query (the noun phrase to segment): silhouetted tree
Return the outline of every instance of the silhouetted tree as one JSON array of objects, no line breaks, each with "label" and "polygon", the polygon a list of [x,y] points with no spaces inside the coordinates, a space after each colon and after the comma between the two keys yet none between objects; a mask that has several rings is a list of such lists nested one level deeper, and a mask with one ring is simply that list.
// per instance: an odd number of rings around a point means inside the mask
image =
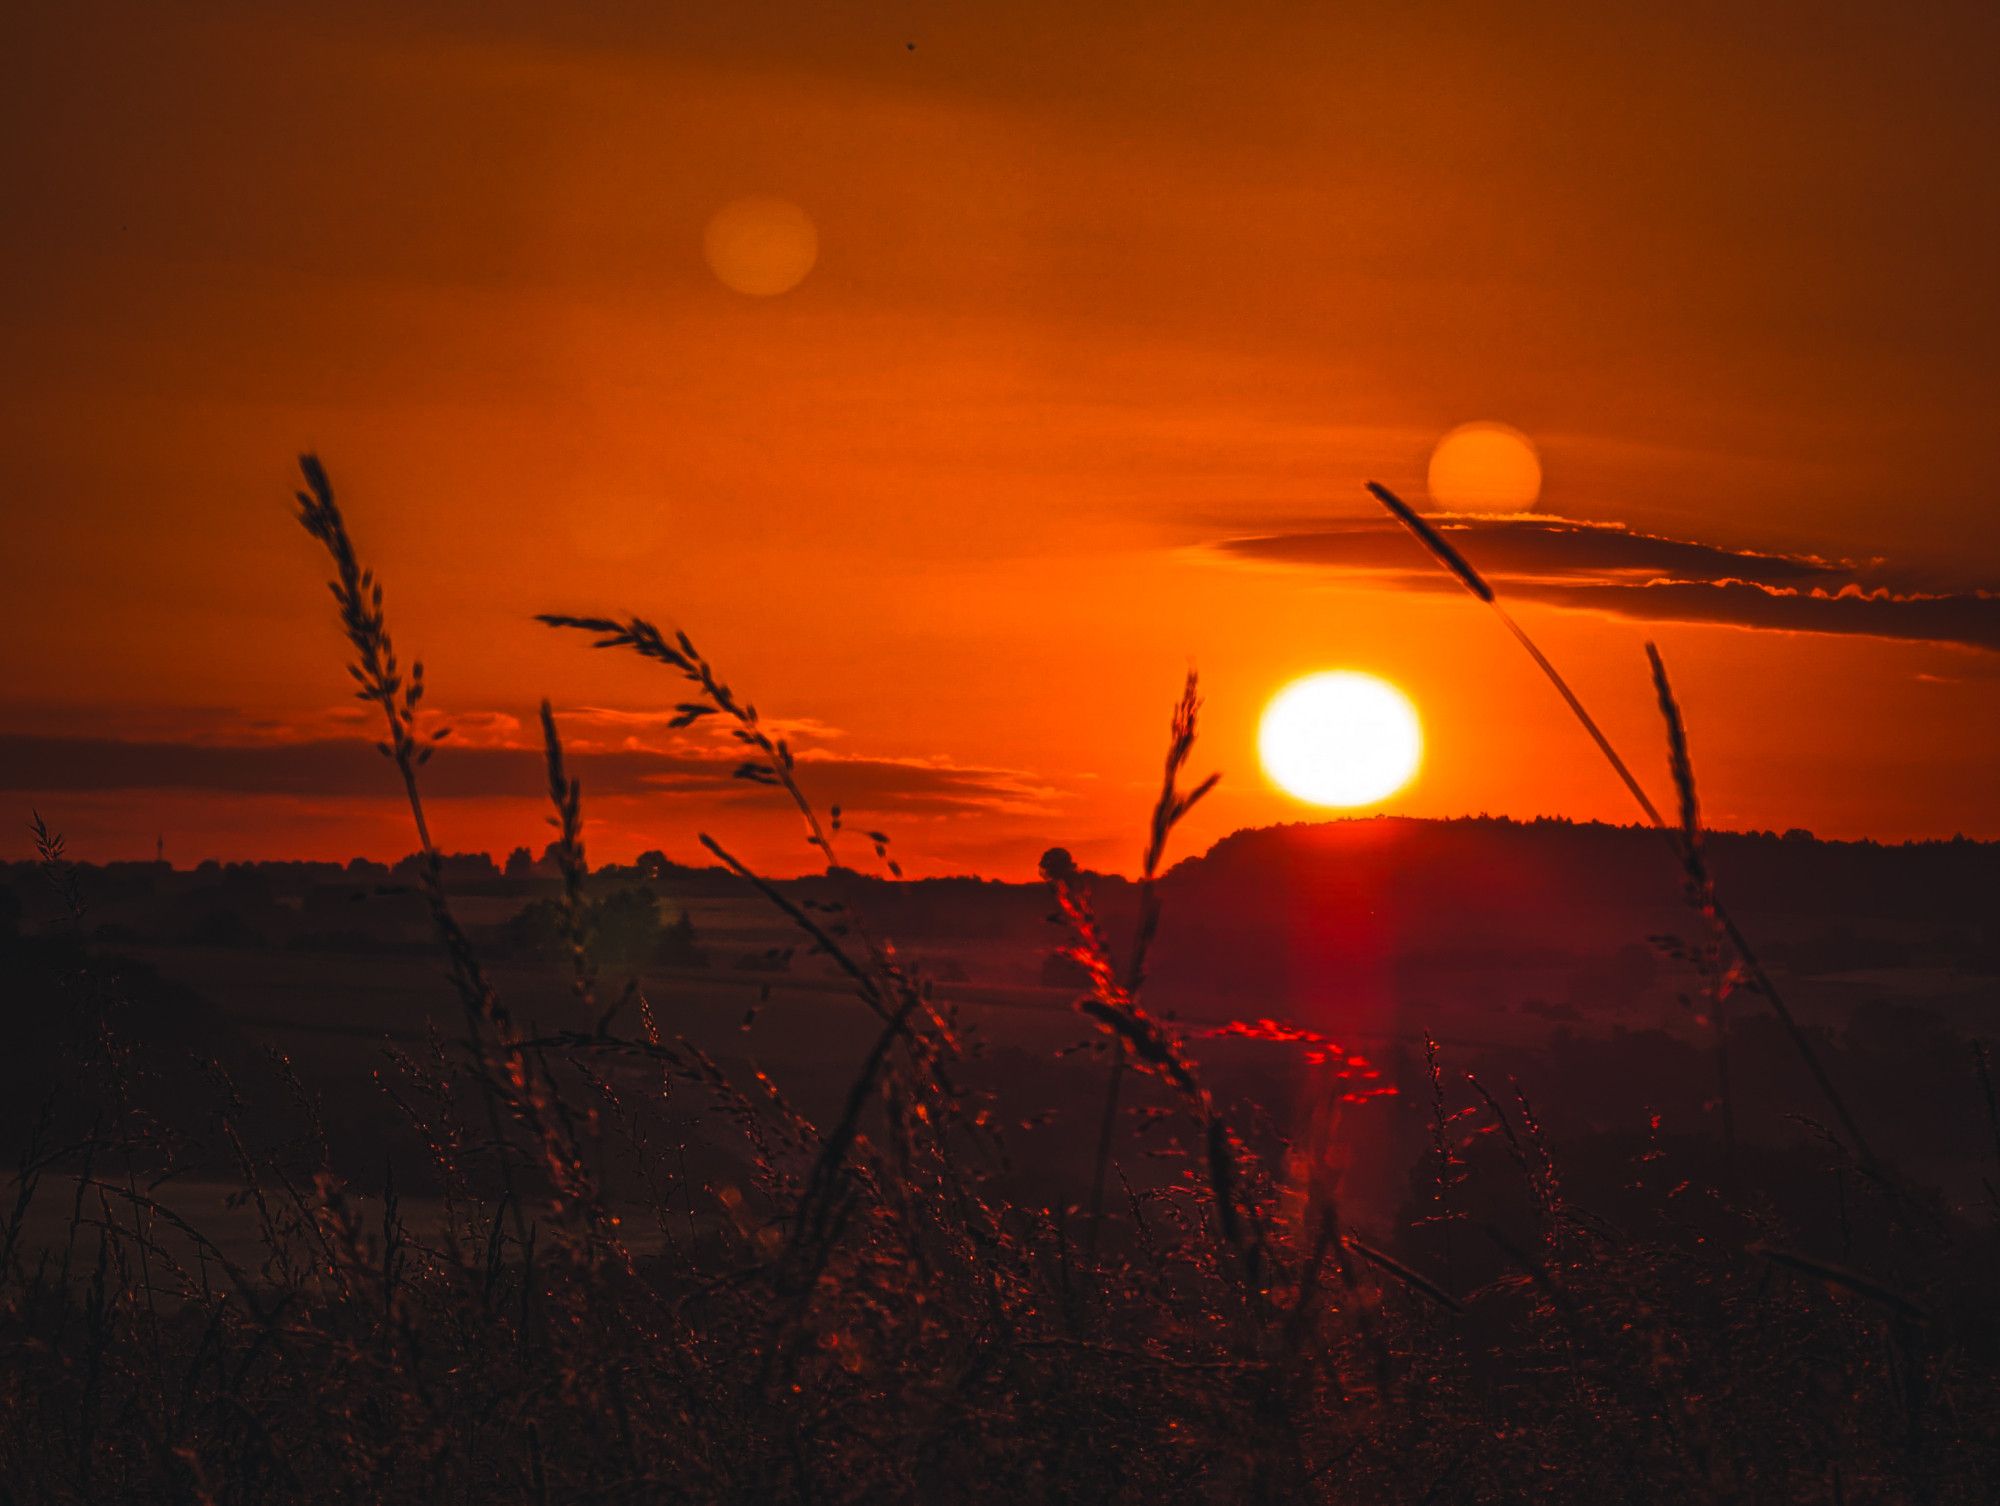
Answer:
[{"label": "silhouetted tree", "polygon": [[591,953],[600,961],[631,963],[652,960],[660,941],[661,931],[657,902],[651,890],[642,886],[617,890],[590,908]]},{"label": "silhouetted tree", "polygon": [[661,930],[654,951],[654,960],[660,965],[678,967],[707,967],[709,960],[707,953],[699,944],[690,916],[683,907],[673,923]]},{"label": "silhouetted tree", "polygon": [[509,951],[519,954],[553,956],[560,951],[564,936],[561,905],[553,899],[539,899],[531,902],[506,920],[501,929],[503,943]]},{"label": "silhouetted tree", "polygon": [[[601,964],[638,965],[705,966],[708,958],[697,943],[690,919],[683,910],[673,925],[662,927],[654,891],[642,886],[627,886],[586,905],[585,921],[586,947],[592,959]],[[552,898],[532,901],[503,923],[502,937],[509,950],[526,955],[554,957],[564,955],[567,943],[561,904]]]}]

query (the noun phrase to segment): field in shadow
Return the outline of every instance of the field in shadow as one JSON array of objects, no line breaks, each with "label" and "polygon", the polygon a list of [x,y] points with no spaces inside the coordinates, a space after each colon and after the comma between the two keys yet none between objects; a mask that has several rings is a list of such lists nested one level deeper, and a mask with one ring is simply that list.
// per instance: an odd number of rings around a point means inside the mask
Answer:
[{"label": "field in shadow", "polygon": [[[0,926],[10,1037],[0,1127],[16,1165],[0,1243],[4,1492],[21,1501],[1318,1501],[1990,1501],[2000,1484],[2000,1314],[1994,1290],[2000,1119],[1978,1021],[1994,975],[1993,850],[1971,842],[1890,850],[1708,834],[1665,664],[1652,661],[1678,809],[1664,816],[1599,737],[1649,816],[1644,829],[1382,821],[1239,834],[1175,868],[1173,833],[1200,796],[1197,685],[1172,708],[1163,780],[1135,879],[1104,880],[1050,850],[1040,886],[898,882],[888,841],[813,805],[788,749],[687,638],[638,619],[547,619],[658,666],[683,718],[724,728],[748,781],[793,804],[826,875],[773,883],[711,839],[703,866],[592,871],[556,717],[543,715],[553,844],[511,875],[433,844],[421,787],[436,739],[324,473],[308,459],[299,518],[327,555],[359,694],[380,712],[385,778],[407,798],[418,852],[400,869],[77,867],[47,827]],[[1381,497],[1477,598],[1494,593],[1413,511]],[[1596,725],[1522,633],[1591,736]]]}]

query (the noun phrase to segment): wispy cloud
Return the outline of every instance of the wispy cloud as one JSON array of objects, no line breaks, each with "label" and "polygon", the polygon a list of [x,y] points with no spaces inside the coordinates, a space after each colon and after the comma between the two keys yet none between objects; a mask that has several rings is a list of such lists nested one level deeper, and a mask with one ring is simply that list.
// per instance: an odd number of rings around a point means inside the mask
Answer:
[{"label": "wispy cloud", "polygon": [[[558,713],[567,743],[581,748],[604,747],[667,749],[719,745],[726,740],[726,728],[718,723],[697,723],[691,734],[673,730],[672,724],[678,713],[673,707],[640,710],[587,706],[562,708]],[[800,745],[822,743],[844,737],[843,730],[811,717],[785,718],[764,715],[760,720],[765,732]]]},{"label": "wispy cloud", "polygon": [[[366,797],[392,793],[382,761],[366,740],[320,738],[231,742],[0,734],[0,790],[35,793],[180,790],[229,795],[285,795],[299,797]],[[799,755],[815,797],[860,812],[938,815],[1043,809],[1056,793],[1017,771],[961,766],[942,761],[837,755],[817,748]],[[573,749],[570,766],[584,784],[586,797],[697,794],[708,802],[770,799],[768,791],[732,777],[741,754],[719,750]],[[540,751],[524,746],[448,744],[426,771],[428,791],[440,798],[535,797],[545,784]]]},{"label": "wispy cloud", "polygon": [[[1440,516],[1432,520],[1485,576],[1512,598],[1649,620],[1715,623],[1762,630],[1856,635],[1957,645],[2000,653],[2000,592],[1976,588],[1937,589],[1879,559],[1859,561],[1756,551],[1643,533],[1620,525],[1543,516]],[[1223,539],[1209,547],[1231,559],[1327,569],[1420,590],[1453,590],[1397,524],[1385,517]]]}]

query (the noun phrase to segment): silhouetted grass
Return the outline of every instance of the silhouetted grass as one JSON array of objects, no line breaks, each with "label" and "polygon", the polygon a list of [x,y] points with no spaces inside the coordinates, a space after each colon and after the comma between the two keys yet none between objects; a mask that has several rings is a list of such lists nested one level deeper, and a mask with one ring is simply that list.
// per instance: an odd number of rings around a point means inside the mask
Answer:
[{"label": "silhouetted grass", "polygon": [[1648,822],[1667,836],[1707,922],[1718,931],[1756,989],[1777,1016],[1860,1161],[1873,1170],[1880,1170],[1877,1158],[1844,1099],[1827,1074],[1811,1042],[1730,915],[1717,898],[1701,862],[1692,772],[1679,715],[1657,648],[1647,645],[1658,699],[1668,727],[1670,766],[1682,802],[1683,826],[1679,830],[1665,820],[1633,772],[1558,670],[1505,608],[1492,587],[1421,515],[1381,484],[1370,482],[1366,488],[1501,620],[1554,687],[1640,807]]},{"label": "silhouetted grass", "polygon": [[[847,981],[873,1021],[844,1093],[817,1118],[763,1070],[727,1070],[675,1028],[675,1000],[607,984],[590,953],[582,790],[542,709],[573,1017],[534,1027],[499,997],[454,909],[422,801],[421,671],[400,671],[378,583],[361,562],[323,469],[307,458],[300,521],[327,552],[359,696],[377,707],[422,853],[422,885],[465,1033],[401,1053],[383,1092],[436,1197],[415,1211],[389,1158],[378,1183],[346,1177],[310,1093],[257,1107],[221,1061],[206,1063],[207,1111],[187,1126],[151,1120],[125,1090],[147,1068],[121,1040],[109,960],[79,940],[46,954],[31,977],[44,1007],[82,1021],[17,1165],[0,1245],[0,1497],[26,1502],[167,1501],[1989,1501],[2000,1486],[2000,1331],[1991,1276],[1995,1232],[1882,1169],[1821,1077],[1846,1132],[1826,1153],[1871,1226],[1851,1251],[1813,1248],[1748,1181],[1697,1187],[1636,1106],[1632,1143],[1565,1148],[1519,1085],[1488,1088],[1427,1045],[1429,1147],[1406,1228],[1353,1229],[1329,1146],[1218,1099],[1188,1038],[1144,1003],[1150,944],[1164,923],[1156,882],[1177,824],[1214,782],[1180,786],[1198,734],[1193,677],[1175,708],[1127,946],[1114,942],[1073,866],[1046,873],[1112,1086],[1072,1134],[1091,1189],[1082,1208],[1041,1200],[1013,1166],[1001,1124],[1045,1108],[971,1085],[980,1050],[943,995],[861,916],[803,900],[703,837]],[[544,618],[669,669],[688,686],[683,725],[718,717],[745,756],[738,776],[782,793],[830,868],[843,831],[808,795],[789,749],[683,636],[636,618]],[[177,1207],[175,1179],[211,1152],[232,1166],[230,1203],[257,1228],[253,1261]],[[1698,910],[1713,907],[1681,714],[1654,656],[1682,820],[1670,831]],[[1311,1052],[1335,1097],[1378,1093],[1377,1069],[1319,1033],[1269,1018],[1225,1028]],[[1499,609],[1492,590],[1413,510],[1377,493],[1476,595]],[[1717,906],[1713,948],[1784,1010]],[[47,870],[77,912],[87,903],[45,828]],[[54,1201],[62,1238],[29,1238],[33,1213]]]}]

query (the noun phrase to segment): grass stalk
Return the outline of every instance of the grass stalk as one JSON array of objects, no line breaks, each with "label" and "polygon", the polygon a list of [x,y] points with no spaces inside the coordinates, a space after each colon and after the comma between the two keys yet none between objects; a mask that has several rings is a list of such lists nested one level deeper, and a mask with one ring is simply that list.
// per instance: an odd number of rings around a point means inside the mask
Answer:
[{"label": "grass stalk", "polygon": [[[1691,883],[1699,871],[1687,845],[1663,817],[1629,767],[1554,665],[1505,609],[1494,589],[1447,539],[1410,506],[1381,484],[1369,481],[1366,488],[1395,517],[1478,599],[1492,609],[1558,692],[1628,790],[1651,826],[1660,831]],[[1878,1174],[1884,1169],[1840,1092],[1832,1082],[1809,1038],[1721,901],[1711,896],[1715,922],[1759,993],[1765,998],[1863,1166]],[[1670,720],[1670,741],[1678,714],[1677,709]],[[1663,710],[1672,703],[1670,693],[1663,702]],[[1663,667],[1658,678],[1664,685]]]}]

